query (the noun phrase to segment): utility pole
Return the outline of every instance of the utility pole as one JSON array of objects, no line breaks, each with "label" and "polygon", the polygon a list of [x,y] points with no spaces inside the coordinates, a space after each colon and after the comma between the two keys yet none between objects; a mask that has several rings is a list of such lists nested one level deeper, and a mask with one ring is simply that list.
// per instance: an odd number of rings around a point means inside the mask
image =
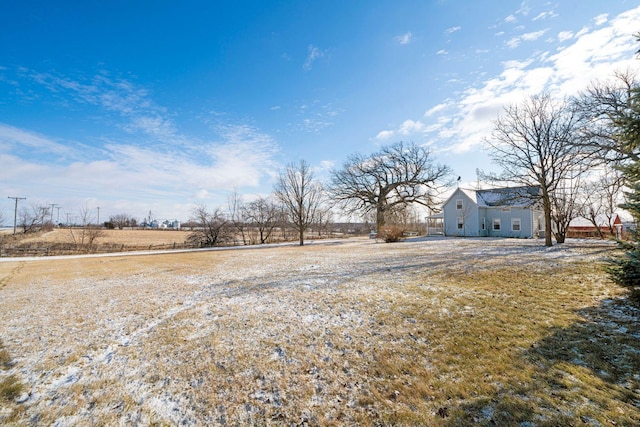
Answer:
[{"label": "utility pole", "polygon": [[26,200],[26,197],[13,197],[9,196],[8,198],[16,200],[15,201],[14,221],[14,225],[13,234],[14,236],[16,233],[17,217],[18,201],[21,200]]},{"label": "utility pole", "polygon": [[50,218],[50,222],[52,225],[53,227],[53,210],[57,205],[58,204],[53,203],[48,205],[51,207]]},{"label": "utility pole", "polygon": [[99,228],[100,225],[100,208],[98,205],[97,210],[97,224]]},{"label": "utility pole", "polygon": [[57,212],[57,218],[56,222],[59,223],[59,212],[62,207],[60,206],[56,206]]}]

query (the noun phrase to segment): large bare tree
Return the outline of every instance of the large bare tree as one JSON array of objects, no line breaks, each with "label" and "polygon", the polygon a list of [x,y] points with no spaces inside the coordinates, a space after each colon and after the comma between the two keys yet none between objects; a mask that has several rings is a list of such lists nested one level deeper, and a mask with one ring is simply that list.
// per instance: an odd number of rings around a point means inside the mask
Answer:
[{"label": "large bare tree", "polygon": [[382,148],[379,152],[367,156],[359,154],[351,155],[341,169],[333,171],[330,192],[331,198],[350,214],[360,212],[365,214],[374,210],[378,229],[384,226],[388,216],[399,208],[415,203],[430,207],[435,204],[435,198],[448,183],[447,179],[450,173],[449,167],[435,163],[428,149],[412,143],[406,145],[400,142]]},{"label": "large bare tree", "polygon": [[539,198],[543,208],[545,220],[545,246],[552,246],[552,213],[554,206],[553,198],[561,185],[578,173],[579,151],[573,143],[576,128],[578,121],[574,111],[564,102],[554,101],[548,93],[529,97],[520,104],[514,104],[504,108],[504,112],[494,122],[494,129],[491,136],[487,141],[492,150],[490,154],[494,163],[502,169],[501,173],[493,177],[498,182],[523,186],[538,186],[540,190]]},{"label": "large bare tree", "polygon": [[274,194],[281,203],[287,213],[289,219],[296,229],[298,233],[300,246],[304,245],[304,233],[309,226],[315,221],[316,212],[322,204],[324,191],[320,183],[315,180],[309,164],[302,159],[299,163],[290,163],[285,170],[280,173],[274,186]]}]

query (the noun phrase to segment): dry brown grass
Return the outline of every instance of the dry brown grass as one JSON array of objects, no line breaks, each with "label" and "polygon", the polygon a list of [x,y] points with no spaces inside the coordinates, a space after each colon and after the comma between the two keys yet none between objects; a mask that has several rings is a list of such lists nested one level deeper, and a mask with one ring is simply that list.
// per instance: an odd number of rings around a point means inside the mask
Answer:
[{"label": "dry brown grass", "polygon": [[[179,243],[183,243],[186,239],[189,233],[188,231],[147,229],[145,230],[119,230],[102,230],[102,234],[98,239],[98,243],[105,244],[113,244],[136,245],[144,246],[147,245],[157,245]],[[70,230],[61,228],[27,237],[21,241],[24,243],[34,242],[57,243],[68,243],[73,241]],[[79,231],[75,230],[76,234]]]},{"label": "dry brown grass", "polygon": [[624,291],[610,284],[600,262],[613,248],[600,242],[573,243],[551,249],[540,247],[540,242],[484,239],[436,239],[387,244],[362,239],[335,244],[129,257],[89,258],[0,263],[0,299],[0,333],[15,364],[0,374],[0,379],[18,380],[31,395],[21,403],[7,402],[0,421],[17,424],[102,425],[124,424],[193,425],[555,425],[636,425],[640,423],[640,334],[637,310],[626,303]]}]

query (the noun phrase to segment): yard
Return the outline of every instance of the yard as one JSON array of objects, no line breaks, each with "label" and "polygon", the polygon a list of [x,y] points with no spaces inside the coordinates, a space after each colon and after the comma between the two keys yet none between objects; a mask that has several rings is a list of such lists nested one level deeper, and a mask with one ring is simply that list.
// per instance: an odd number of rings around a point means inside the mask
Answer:
[{"label": "yard", "polygon": [[640,312],[626,301],[624,291],[607,281],[603,261],[615,249],[611,242],[575,240],[547,249],[540,240],[427,238],[389,244],[361,238],[297,246],[233,249],[187,253],[34,260],[3,259],[0,265],[0,424],[68,426],[130,424],[153,425],[533,425],[640,425]]}]

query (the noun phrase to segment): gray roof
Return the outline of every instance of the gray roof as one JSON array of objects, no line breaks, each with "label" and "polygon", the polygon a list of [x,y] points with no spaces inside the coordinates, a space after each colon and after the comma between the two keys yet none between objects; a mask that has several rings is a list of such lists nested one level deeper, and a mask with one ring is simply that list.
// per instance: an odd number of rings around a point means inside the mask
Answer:
[{"label": "gray roof", "polygon": [[460,189],[476,203],[480,207],[529,207],[536,203],[539,193],[540,195],[539,187],[535,186],[525,186],[521,187],[512,187],[478,190]]}]

